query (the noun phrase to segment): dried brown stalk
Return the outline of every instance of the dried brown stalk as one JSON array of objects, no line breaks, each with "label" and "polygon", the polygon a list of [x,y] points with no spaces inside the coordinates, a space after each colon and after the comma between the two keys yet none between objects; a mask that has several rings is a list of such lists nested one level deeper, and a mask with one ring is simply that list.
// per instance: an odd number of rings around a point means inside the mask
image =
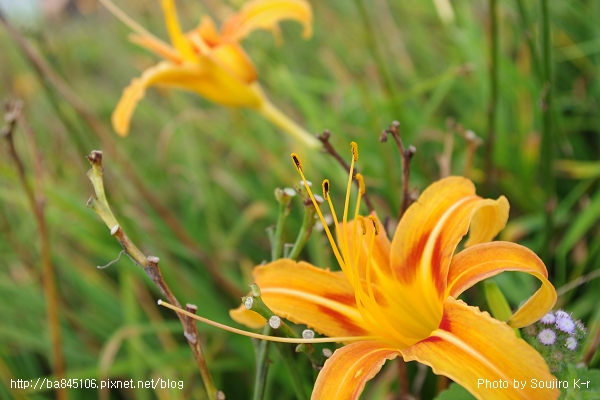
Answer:
[{"label": "dried brown stalk", "polygon": [[391,125],[389,125],[387,130],[383,131],[380,137],[380,142],[386,142],[389,134],[393,136],[399,152],[401,156],[403,180],[402,181],[402,198],[399,212],[398,221],[400,220],[405,212],[413,201],[413,198],[409,192],[410,164],[412,158],[416,152],[416,148],[411,145],[407,148],[405,148],[401,139],[399,129],[400,124],[398,121],[394,121]]},{"label": "dried brown stalk", "polygon": [[[23,102],[19,101],[12,101],[7,104],[6,111],[4,118],[6,124],[2,129],[0,134],[6,141],[10,158],[16,166],[20,182],[24,190],[35,219],[38,229],[41,256],[43,289],[46,302],[46,309],[51,345],[52,357],[51,362],[55,379],[60,380],[64,378],[65,369],[61,339],[58,296],[55,283],[55,270],[53,266],[49,235],[44,212],[45,197],[43,191],[41,180],[43,171],[35,143],[30,143],[34,158],[35,190],[29,185],[24,165],[15,147],[13,137],[14,130],[18,120],[24,125],[26,124],[22,115]],[[68,398],[66,388],[57,388],[57,399],[64,400]],[[31,142],[35,138],[25,125],[29,141]]]},{"label": "dried brown stalk", "polygon": [[217,263],[208,256],[197,242],[185,229],[169,209],[163,206],[152,191],[148,188],[132,163],[120,151],[113,141],[113,135],[85,104],[85,103],[54,70],[47,62],[6,19],[0,11],[0,20],[5,26],[11,36],[29,62],[34,68],[41,80],[49,83],[71,106],[101,142],[102,146],[122,167],[123,172],[139,193],[139,198],[144,199],[155,211],[172,231],[177,239],[187,248],[190,253],[204,264],[214,281],[229,294],[231,298],[238,299],[244,294],[238,287],[222,274]]},{"label": "dried brown stalk", "polygon": [[[109,228],[112,236],[116,238],[126,253],[136,265],[140,266],[156,286],[169,303],[182,307],[164,280],[158,266],[159,258],[151,255],[147,256],[143,254],[135,244],[131,241],[114,216],[106,199],[104,189],[102,159],[102,152],[93,150],[87,158],[92,167],[88,175],[93,184],[96,195],[91,197],[88,202],[88,207],[92,208],[102,219]],[[184,333],[200,371],[209,399],[218,399],[223,394],[216,389],[204,358],[197,331],[195,321],[187,316],[177,313],[183,327]],[[197,306],[187,304],[186,309],[191,312],[196,312]]]}]

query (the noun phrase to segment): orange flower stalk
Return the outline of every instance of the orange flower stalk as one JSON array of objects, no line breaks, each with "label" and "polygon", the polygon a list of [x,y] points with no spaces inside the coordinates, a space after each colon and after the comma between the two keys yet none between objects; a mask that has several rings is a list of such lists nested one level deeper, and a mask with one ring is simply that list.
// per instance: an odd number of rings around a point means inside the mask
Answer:
[{"label": "orange flower stalk", "polygon": [[312,11],[307,0],[256,0],[246,3],[239,12],[229,17],[224,23],[219,33],[210,17],[203,16],[199,25],[187,33],[182,32],[177,16],[174,0],[160,0],[171,44],[167,44],[140,26],[109,0],[100,0],[111,12],[131,28],[136,33],[130,38],[133,42],[154,52],[165,59],[156,65],[144,71],[139,78],[134,78],[124,91],[112,115],[112,123],[116,132],[123,136],[128,134],[132,115],[139,101],[144,97],[146,88],[157,85],[192,91],[207,99],[224,106],[249,108],[255,110],[277,126],[304,143],[312,147],[318,147],[318,140],[292,121],[268,100],[257,81],[258,76],[254,66],[239,42],[256,29],[269,29],[278,37],[278,22],[287,19],[297,20],[304,25],[303,37],[307,38],[311,36]]},{"label": "orange flower stalk", "polygon": [[[552,308],[558,296],[547,278],[547,271],[542,261],[529,249],[513,243],[491,241],[506,224],[509,208],[506,198],[484,199],[476,195],[473,182],[461,177],[448,177],[429,186],[403,216],[390,243],[376,216],[363,217],[359,215],[360,199],[365,190],[362,176],[356,174],[360,184],[352,221],[348,221],[353,166],[358,157],[357,145],[352,143],[353,156],[342,220],[338,222],[329,194],[329,181],[323,181],[323,197],[329,204],[335,223],[338,245],[324,221],[325,230],[342,271],[334,272],[317,268],[307,263],[283,259],[254,269],[254,277],[269,308],[278,315],[332,337],[358,337],[333,353],[319,373],[311,399],[358,399],[367,381],[376,375],[386,361],[400,355],[407,361],[415,360],[432,367],[434,373],[450,377],[479,399],[554,399],[560,394],[557,389],[540,388],[539,381],[550,382],[554,379],[542,357],[524,341],[516,337],[512,327],[522,327],[538,320]],[[519,271],[533,275],[541,281],[541,287],[507,322],[499,321],[458,299],[464,291],[478,282],[504,271]],[[243,308],[230,312],[234,320],[256,326],[256,314]],[[301,163],[297,155],[292,154],[298,170],[306,184]],[[309,186],[305,184],[322,221],[323,216]],[[454,254],[461,240],[469,232],[463,251]]]}]

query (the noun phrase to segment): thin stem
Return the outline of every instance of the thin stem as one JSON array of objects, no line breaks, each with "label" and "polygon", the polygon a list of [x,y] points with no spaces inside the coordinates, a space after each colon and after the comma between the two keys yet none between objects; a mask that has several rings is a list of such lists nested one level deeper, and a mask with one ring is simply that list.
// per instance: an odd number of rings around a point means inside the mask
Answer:
[{"label": "thin stem", "polygon": [[600,277],[600,269],[594,271],[580,277],[557,289],[556,291],[558,296],[562,296],[566,293],[592,280]]},{"label": "thin stem", "polygon": [[[553,217],[556,199],[555,198],[555,185],[554,172],[552,166],[554,158],[554,135],[552,123],[552,95],[553,89],[551,63],[552,52],[551,51],[551,30],[548,7],[548,0],[540,0],[542,18],[541,22],[542,40],[542,56],[543,86],[541,99],[542,127],[541,175],[545,196],[546,207],[545,230],[545,235],[542,250],[542,258],[548,266],[550,263],[550,243],[553,235],[554,221]],[[556,284],[559,286],[564,284],[566,280],[566,272],[564,268],[556,270]]]},{"label": "thin stem", "polygon": [[405,212],[413,201],[410,195],[409,190],[410,168],[410,163],[412,158],[416,152],[416,148],[411,145],[407,148],[405,148],[401,139],[399,128],[400,124],[398,121],[394,121],[382,135],[380,138],[381,143],[387,141],[388,134],[392,134],[401,157],[403,178],[402,183],[402,200],[400,206],[398,220],[400,220]]},{"label": "thin stem", "polygon": [[278,213],[278,217],[275,231],[272,237],[271,246],[271,259],[274,261],[282,257],[284,244],[283,229],[285,222],[290,211],[291,199],[297,194],[291,189],[278,189],[275,190],[275,197],[279,204]]},{"label": "thin stem", "polygon": [[316,211],[314,206],[311,201],[309,202],[304,202],[304,212],[303,221],[299,232],[297,238],[291,251],[288,256],[290,259],[297,260],[301,252],[311,235],[314,226],[316,222],[315,215]]},{"label": "thin stem", "polygon": [[263,102],[260,107],[255,110],[273,124],[283,130],[291,136],[310,149],[315,149],[319,147],[319,142],[315,137],[291,119],[289,117],[276,107],[265,97]]},{"label": "thin stem", "polygon": [[122,168],[123,173],[139,193],[138,198],[144,199],[155,211],[166,224],[176,237],[190,252],[193,256],[204,264],[214,281],[229,294],[231,298],[239,299],[244,293],[222,273],[217,262],[210,258],[196,241],[185,229],[169,209],[163,206],[152,191],[148,188],[134,166],[113,142],[112,135],[105,126],[102,121],[97,118],[84,102],[54,70],[45,59],[36,52],[19,32],[8,22],[0,10],[0,21],[4,24],[25,57],[34,68],[42,82],[48,82],[64,98],[101,142],[103,148],[107,150]]},{"label": "thin stem", "polygon": [[[331,136],[330,130],[325,130],[324,132],[316,137],[320,140],[325,150],[338,161],[338,162],[345,170],[348,174],[350,171],[350,166],[341,156],[335,149],[329,140]],[[362,197],[365,201],[369,213],[373,213],[375,210],[373,204],[369,198],[368,193],[364,193]],[[353,175],[353,180],[357,187],[359,186],[358,180],[356,178],[356,174],[360,172],[355,165]]]},{"label": "thin stem", "polygon": [[542,72],[540,65],[539,56],[536,50],[536,48],[532,30],[531,27],[531,21],[528,14],[527,9],[523,0],[516,0],[519,11],[522,28],[525,37],[529,48],[534,71],[537,77],[541,77]]},{"label": "thin stem", "polygon": [[446,131],[444,134],[444,141],[442,154],[440,154],[437,158],[440,170],[440,178],[444,178],[450,176],[451,172],[453,149],[454,151],[454,138],[456,125],[453,118],[447,118],[446,123]]},{"label": "thin stem", "polygon": [[[97,0],[105,7],[116,17],[124,24],[128,27],[133,31],[139,35],[149,37],[156,41],[163,43],[162,41],[130,17],[118,7],[110,0]],[[164,45],[168,46],[165,42]]]},{"label": "thin stem", "polygon": [[[272,262],[282,257],[284,241],[283,236],[283,228],[290,211],[291,200],[297,193],[291,189],[278,189],[275,190],[275,197],[279,204],[278,217],[275,232],[270,231],[271,247],[271,254]],[[253,395],[253,400],[263,400],[269,364],[268,355],[270,343],[266,341],[255,343],[256,357],[256,368],[255,383]],[[290,369],[290,365],[295,365],[294,361],[288,353],[284,351],[285,349],[278,347],[278,350],[291,379],[295,387],[299,378],[298,374]],[[252,298],[253,304],[256,301],[254,308],[262,308],[264,317],[268,320],[274,315],[262,302],[258,296]],[[293,332],[284,322],[279,328],[288,335]],[[263,335],[267,336],[270,334],[271,328],[268,323],[264,328]],[[253,288],[253,292],[259,293],[259,290]],[[262,307],[257,307],[260,301]]]},{"label": "thin stem", "polygon": [[[126,253],[136,265],[140,266],[156,286],[164,297],[171,303],[181,308],[180,304],[164,280],[158,266],[159,258],[154,256],[145,256],[129,238],[114,216],[106,199],[103,181],[102,151],[94,151],[87,157],[93,169],[87,174],[93,185],[96,194],[89,199],[88,204],[102,219],[110,230],[111,235],[117,239]],[[187,339],[200,371],[209,399],[217,399],[219,394],[213,382],[201,348],[194,320],[187,315],[177,313],[184,330],[184,335]],[[187,313],[193,315],[197,309],[194,305],[187,305]]]},{"label": "thin stem", "polygon": [[594,338],[591,341],[591,345],[589,346],[589,350],[585,356],[583,357],[583,361],[585,365],[589,365],[594,357],[594,356],[598,350],[600,345],[600,329],[598,329],[595,334]]},{"label": "thin stem", "polygon": [[277,225],[275,230],[274,243],[272,247],[272,261],[279,259],[282,255],[283,251],[283,246],[284,242],[283,235],[283,228],[287,215],[286,211],[288,208],[288,206],[280,203],[279,205]]},{"label": "thin stem", "polygon": [[465,162],[463,167],[463,171],[462,175],[467,178],[470,178],[471,173],[475,154],[477,150],[484,141],[479,137],[471,130],[465,130],[462,125],[458,124],[456,128],[458,132],[465,141],[467,146],[466,149]]},{"label": "thin stem", "polygon": [[[2,129],[0,134],[7,142],[9,154],[17,169],[20,182],[25,192],[37,225],[40,244],[44,296],[46,300],[46,312],[51,344],[53,372],[57,380],[63,379],[65,375],[64,370],[65,366],[63,357],[59,313],[58,315],[59,305],[55,281],[55,270],[53,265],[49,234],[46,222],[44,210],[45,199],[41,182],[42,167],[39,163],[41,158],[37,153],[37,149],[33,149],[36,165],[36,192],[31,188],[28,182],[24,165],[14,145],[13,135],[17,120],[26,123],[22,117],[22,102],[16,101],[7,105],[7,111],[4,118],[6,124]],[[66,388],[57,388],[57,399],[64,400],[68,398]],[[33,134],[28,139],[33,140]]]},{"label": "thin stem", "polygon": [[[204,360],[202,348],[200,343],[195,320],[191,318],[184,318],[185,322],[184,331],[184,335],[188,341],[190,347],[194,346],[192,350],[195,356],[198,355],[201,360]],[[223,392],[217,391],[212,380],[212,377],[205,363],[204,367],[200,369],[202,379],[205,384],[210,399],[220,400],[225,398]],[[187,303],[185,308],[185,310],[195,315],[198,309],[196,305]]]},{"label": "thin stem", "polygon": [[403,358],[399,357],[396,364],[398,369],[399,389],[399,398],[403,400],[409,399],[411,398],[410,393],[407,365]]},{"label": "thin stem", "polygon": [[275,343],[275,346],[281,358],[290,378],[292,387],[296,395],[296,399],[301,400],[308,400],[308,397],[303,385],[302,380],[295,361],[290,353],[290,347],[280,343]]},{"label": "thin stem", "polygon": [[490,99],[488,107],[488,134],[485,146],[485,161],[486,189],[489,190],[494,185],[495,175],[493,159],[493,151],[496,139],[499,90],[499,27],[498,4],[498,0],[489,0],[490,33],[491,46],[490,47]]},{"label": "thin stem", "polygon": [[[263,400],[269,364],[268,355],[270,342],[266,341],[260,341],[255,343],[256,357],[256,367],[255,382],[252,400]],[[263,330],[263,335],[269,335],[271,330],[270,326],[266,324]]]}]

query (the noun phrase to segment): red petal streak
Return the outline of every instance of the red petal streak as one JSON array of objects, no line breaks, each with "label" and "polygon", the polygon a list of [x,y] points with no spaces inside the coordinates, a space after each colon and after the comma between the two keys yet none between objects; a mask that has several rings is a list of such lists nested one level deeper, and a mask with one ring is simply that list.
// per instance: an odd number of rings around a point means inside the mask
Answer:
[{"label": "red petal streak", "polygon": [[503,197],[497,200],[483,199],[476,195],[473,183],[462,177],[449,177],[433,184],[426,189],[417,202],[408,209],[398,226],[391,245],[390,260],[395,275],[404,286],[418,285],[423,287],[424,296],[430,297],[436,290],[439,302],[444,299],[446,292],[445,288],[448,269],[453,254],[462,237],[469,231],[472,219],[475,224],[471,227],[474,244],[491,240],[505,224],[508,213],[508,203]]},{"label": "red petal streak", "polygon": [[342,273],[320,269],[304,262],[297,263],[289,259],[282,259],[254,269],[255,281],[261,289],[263,299],[274,313],[293,322],[305,324],[319,332],[331,337],[346,336],[360,336],[368,334],[364,321],[356,306],[353,287]]}]

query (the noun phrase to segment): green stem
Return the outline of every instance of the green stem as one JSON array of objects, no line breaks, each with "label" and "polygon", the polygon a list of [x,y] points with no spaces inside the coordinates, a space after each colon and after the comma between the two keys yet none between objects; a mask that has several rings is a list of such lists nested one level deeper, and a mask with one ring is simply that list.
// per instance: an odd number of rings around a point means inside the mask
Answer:
[{"label": "green stem", "polygon": [[314,216],[316,211],[312,203],[309,205],[305,205],[304,210],[304,215],[302,225],[297,237],[296,241],[291,251],[288,256],[291,259],[297,260],[301,252],[311,235],[316,220]]},{"label": "green stem", "polygon": [[303,386],[301,377],[294,359],[293,358],[289,351],[291,349],[282,343],[275,343],[275,346],[287,370],[291,380],[292,387],[296,395],[296,399],[301,400],[308,400],[308,397],[305,391]]},{"label": "green stem", "polygon": [[[263,399],[269,363],[267,358],[270,342],[266,341],[260,341],[255,345],[256,353],[256,369],[255,382],[253,396],[253,400],[261,400]],[[270,335],[271,327],[267,323],[263,330],[263,335]]]},{"label": "green stem", "polygon": [[[284,241],[283,236],[283,228],[286,220],[289,213],[289,201],[285,201],[278,199],[279,203],[278,216],[277,222],[276,229],[272,237],[271,250],[271,256],[272,262],[282,257]],[[276,198],[277,196],[277,190],[276,192]]]},{"label": "green stem", "polygon": [[523,0],[516,0],[520,15],[521,19],[523,33],[527,41],[528,46],[530,50],[530,54],[534,71],[536,74],[536,76],[541,78],[542,71],[541,70],[538,54],[535,47],[535,43],[531,27],[531,22],[526,8]]},{"label": "green stem", "polygon": [[[552,122],[552,94],[553,90],[552,83],[551,56],[551,30],[548,7],[548,0],[540,0],[542,17],[542,60],[543,82],[541,103],[542,121],[542,141],[541,164],[541,175],[545,197],[546,214],[545,225],[545,234],[542,252],[542,258],[547,265],[550,263],[550,244],[553,234],[554,221],[553,214],[553,204],[555,200],[555,181],[552,165],[554,157],[554,142]],[[559,287],[564,284],[566,279],[566,271],[563,269],[556,271],[556,283]]]},{"label": "green stem", "polygon": [[312,135],[299,125],[292,120],[285,114],[271,103],[268,99],[264,98],[264,100],[260,107],[255,110],[273,124],[283,130],[309,148],[315,149],[320,147],[320,143],[313,134]]},{"label": "green stem", "polygon": [[496,139],[497,121],[497,113],[499,93],[498,78],[499,73],[498,69],[499,57],[499,29],[498,6],[498,0],[490,0],[489,5],[489,14],[491,30],[490,35],[491,44],[490,65],[490,100],[488,112],[488,134],[485,146],[485,164],[486,182],[487,192],[493,186],[494,174],[493,151]]},{"label": "green stem", "polygon": [[88,171],[88,178],[91,180],[96,196],[91,198],[88,204],[101,218],[104,221],[108,228],[112,230],[118,223],[108,204],[105,192],[103,180],[102,152],[98,151],[94,151],[87,157],[92,166],[92,169]]}]

